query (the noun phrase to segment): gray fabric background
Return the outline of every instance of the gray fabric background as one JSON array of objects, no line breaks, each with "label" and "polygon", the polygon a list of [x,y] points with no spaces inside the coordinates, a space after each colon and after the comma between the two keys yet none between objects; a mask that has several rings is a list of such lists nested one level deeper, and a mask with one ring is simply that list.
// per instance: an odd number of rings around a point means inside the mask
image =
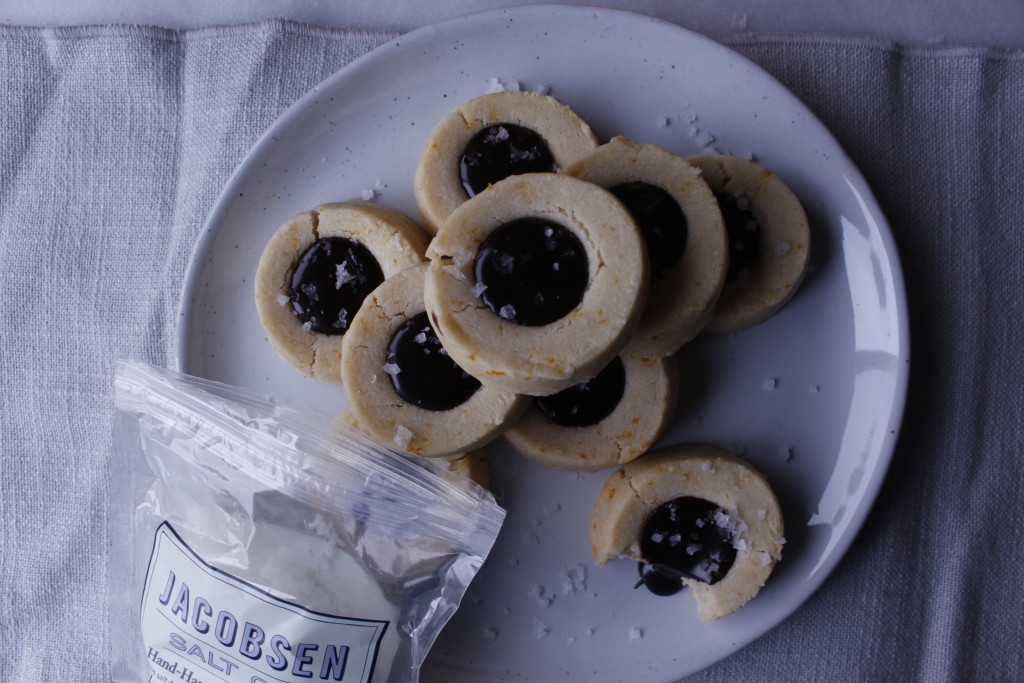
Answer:
[{"label": "gray fabric background", "polygon": [[[260,134],[287,105],[346,62],[394,36],[267,21],[263,24],[179,32],[133,27],[22,29],[0,26],[0,460],[0,681],[107,681],[106,642],[107,510],[113,360],[127,355],[165,366],[172,358],[177,302],[190,252],[208,211],[231,171]],[[1024,212],[1024,53],[959,49],[909,49],[886,43],[822,37],[751,36],[728,42],[794,90],[829,126],[867,177],[889,218],[903,258],[910,301],[913,364],[907,416],[889,478],[860,538],[825,586],[781,626],[732,657],[692,678],[697,681],[1008,681],[1024,678],[1024,552],[1014,533],[1024,522],[1024,399],[1020,331],[1024,308]]]}]

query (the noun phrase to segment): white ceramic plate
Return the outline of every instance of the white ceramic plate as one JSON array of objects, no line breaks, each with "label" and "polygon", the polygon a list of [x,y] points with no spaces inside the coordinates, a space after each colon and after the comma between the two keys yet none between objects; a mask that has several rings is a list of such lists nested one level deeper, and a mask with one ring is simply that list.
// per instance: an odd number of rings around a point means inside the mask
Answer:
[{"label": "white ceramic plate", "polygon": [[544,470],[500,446],[492,449],[495,489],[510,514],[492,555],[428,659],[424,676],[448,683],[506,681],[675,681],[732,653],[786,619],[822,582],[846,551],[875,498],[892,453],[902,412],[908,369],[907,319],[903,286],[893,241],[872,193],[831,135],[800,102],[759,67],[709,39],[672,25],[632,13],[563,6],[535,6],[475,15],[416,30],[352,63],[287,110],[243,160],[212,212],[191,266],[182,302],[178,364],[184,372],[342,409],[342,389],[302,378],[275,356],[258,321],[252,298],[252,278],[264,244],[279,224],[304,209],[374,190],[380,203],[416,216],[411,183],[416,162],[432,126],[459,103],[483,94],[494,80],[532,90],[543,86],[586,118],[602,138],[620,134],[688,155],[710,148],[753,157],[787,182],[804,202],[813,225],[812,269],[795,299],[776,317],[740,335],[700,339],[682,351],[683,386],[677,423],[662,443],[705,441],[742,453],[768,475],[784,505],[788,541],[783,559],[762,594],[734,615],[711,624],[698,623],[690,594],[659,598],[634,588],[636,565],[623,561],[598,569],[589,557],[588,528],[592,499],[609,472],[582,475]]}]

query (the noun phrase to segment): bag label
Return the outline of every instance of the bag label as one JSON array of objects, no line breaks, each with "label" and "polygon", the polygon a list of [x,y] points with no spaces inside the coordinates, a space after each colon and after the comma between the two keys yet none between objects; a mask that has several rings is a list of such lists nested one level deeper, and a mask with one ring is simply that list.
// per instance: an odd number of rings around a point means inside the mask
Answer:
[{"label": "bag label", "polygon": [[166,521],[157,529],[142,600],[141,621],[143,639],[152,672],[151,683],[214,683],[256,683],[330,681],[349,683],[368,683],[372,677],[380,643],[390,622],[335,616],[314,612],[280,599],[204,562],[178,535]]}]

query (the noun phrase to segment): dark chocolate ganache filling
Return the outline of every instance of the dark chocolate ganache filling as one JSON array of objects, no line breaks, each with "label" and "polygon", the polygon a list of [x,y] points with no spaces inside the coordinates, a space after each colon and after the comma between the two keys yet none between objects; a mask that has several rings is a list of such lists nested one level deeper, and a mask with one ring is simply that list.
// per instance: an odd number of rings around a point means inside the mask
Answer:
[{"label": "dark chocolate ganache filling", "polygon": [[756,217],[746,204],[746,201],[724,193],[715,193],[726,226],[729,244],[730,265],[726,280],[733,281],[738,279],[743,271],[751,267],[758,258],[761,246],[761,229]]},{"label": "dark chocolate ganache filling", "polygon": [[329,335],[343,335],[366,296],[384,281],[383,273],[376,259],[364,245],[344,237],[333,236],[316,239],[301,256],[292,274],[291,287],[287,294],[297,318],[318,333]]},{"label": "dark chocolate ganache filling", "polygon": [[688,235],[688,225],[685,215],[676,200],[665,189],[640,181],[634,181],[612,187],[610,191],[622,202],[633,216],[644,238],[650,260],[652,277],[656,279],[666,276],[681,258],[685,249]]},{"label": "dark chocolate ganache filling", "polygon": [[644,585],[651,593],[661,596],[668,596],[679,592],[683,587],[683,574],[665,565],[657,565],[638,561],[638,570],[640,578],[634,588]]},{"label": "dark chocolate ganache filling", "polygon": [[389,375],[396,392],[406,401],[427,410],[438,411],[449,410],[467,401],[481,386],[480,382],[464,371],[451,359],[442,345],[429,321],[427,314],[423,312],[408,319],[397,329],[389,344],[385,370]]},{"label": "dark chocolate ganache filling", "polygon": [[534,402],[536,406],[545,417],[559,425],[569,427],[583,427],[595,425],[613,412],[621,400],[625,389],[625,374],[624,365],[620,357],[616,357],[600,372],[594,377],[587,381],[570,387],[552,395],[534,398]]},{"label": "dark chocolate ganache filling", "polygon": [[[652,568],[641,570],[641,580],[654,592],[661,595],[669,594],[674,581],[681,590],[683,576],[713,585],[724,577],[735,562],[737,552],[734,545],[737,521],[712,502],[697,497],[680,497],[661,505],[651,513],[642,531],[640,549],[642,555]],[[654,585],[648,584],[648,576]]]},{"label": "dark chocolate ganache filling", "polygon": [[481,299],[498,317],[523,326],[541,326],[554,322],[569,313],[582,301],[589,279],[588,257],[582,243],[572,231],[554,222],[536,218],[523,218],[498,226],[481,243],[474,260],[474,271]]},{"label": "dark chocolate ganache filling", "polygon": [[475,196],[492,184],[513,175],[535,172],[554,172],[558,170],[553,156],[543,138],[533,130],[516,124],[498,123],[483,128],[470,139],[459,158],[460,177],[464,188],[469,197]]}]

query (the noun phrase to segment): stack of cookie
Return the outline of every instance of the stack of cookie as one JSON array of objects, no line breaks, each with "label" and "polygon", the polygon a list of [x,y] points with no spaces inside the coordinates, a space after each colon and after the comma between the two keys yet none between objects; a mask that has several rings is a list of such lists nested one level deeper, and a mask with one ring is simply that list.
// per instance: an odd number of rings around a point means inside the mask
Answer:
[{"label": "stack of cookie", "polygon": [[[810,234],[800,203],[777,177],[751,162],[728,156],[679,157],[661,148],[616,136],[602,145],[581,117],[549,95],[504,91],[467,102],[436,125],[415,172],[414,191],[424,228],[392,210],[358,200],[320,206],[285,223],[267,244],[256,278],[256,304],[272,345],[284,359],[305,374],[345,386],[350,423],[417,456],[449,458],[480,473],[481,447],[502,434],[523,455],[554,469],[591,471],[631,463],[652,448],[674,419],[677,386],[676,351],[703,331],[736,332],[761,322],[783,306],[800,284],[807,261]],[[667,468],[686,472],[685,486],[662,482],[657,489],[666,500],[595,505],[593,538],[597,561],[628,555],[649,564],[651,554],[610,528],[640,538],[636,520],[678,497],[701,497],[693,478],[701,467]],[[716,494],[714,481],[701,501],[715,501],[707,515],[737,521],[719,535],[735,544],[765,521],[735,517],[745,508]],[[781,520],[776,504],[767,518],[779,523],[757,536],[768,573],[778,554]],[[694,581],[692,568],[660,572],[657,580]],[[701,618],[717,618],[725,608],[702,608]],[[664,457],[643,459],[666,471]],[[773,498],[758,488],[757,501]],[[764,482],[752,474],[741,481]]]}]

